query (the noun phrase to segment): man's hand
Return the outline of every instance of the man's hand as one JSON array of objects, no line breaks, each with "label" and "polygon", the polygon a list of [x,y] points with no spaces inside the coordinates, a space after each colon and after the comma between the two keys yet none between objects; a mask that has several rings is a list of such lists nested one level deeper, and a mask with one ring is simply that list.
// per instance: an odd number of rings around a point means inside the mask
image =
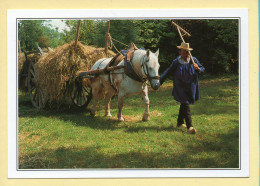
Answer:
[{"label": "man's hand", "polygon": [[194,63],[192,64],[195,69],[199,71],[200,71],[200,69],[198,65],[199,64]]}]

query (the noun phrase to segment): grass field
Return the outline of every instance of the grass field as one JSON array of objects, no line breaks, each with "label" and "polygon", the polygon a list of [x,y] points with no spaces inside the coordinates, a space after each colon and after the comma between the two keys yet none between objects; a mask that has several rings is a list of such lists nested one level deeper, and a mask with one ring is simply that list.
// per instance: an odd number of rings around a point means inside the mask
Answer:
[{"label": "grass field", "polygon": [[79,168],[239,168],[239,105],[238,76],[212,77],[203,76],[200,80],[200,87],[201,99],[193,105],[191,105],[191,109],[193,124],[197,130],[197,134],[193,135],[187,134],[186,128],[177,128],[176,125],[179,107],[178,103],[174,101],[171,95],[172,85],[171,81],[166,82],[158,91],[149,91],[150,105],[150,121],[146,122],[141,121],[144,110],[143,102],[139,96],[130,97],[126,99],[123,112],[126,121],[122,122],[118,122],[115,117],[117,113],[117,98],[112,100],[111,110],[112,118],[104,118],[104,102],[101,100],[97,115],[99,116],[92,118],[87,110],[81,112],[70,109],[66,106],[60,110],[55,110],[47,109],[39,111],[32,107],[28,95],[19,92],[19,169],[48,169]]}]

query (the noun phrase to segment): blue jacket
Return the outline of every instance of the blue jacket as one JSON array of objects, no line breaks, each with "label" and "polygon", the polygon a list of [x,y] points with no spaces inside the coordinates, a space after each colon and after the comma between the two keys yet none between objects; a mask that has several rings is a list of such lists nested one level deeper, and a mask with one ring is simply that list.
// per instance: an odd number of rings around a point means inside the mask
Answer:
[{"label": "blue jacket", "polygon": [[172,96],[173,94],[175,100],[181,103],[193,104],[196,101],[200,98],[198,82],[198,74],[205,71],[205,68],[201,65],[197,59],[197,58],[193,57],[195,63],[197,63],[200,69],[199,71],[194,68],[191,61],[191,59],[189,63],[185,64],[179,62],[179,57],[176,58],[176,59],[172,61],[171,65],[167,68],[161,76],[160,81],[161,85],[165,81],[168,76],[171,75],[173,76],[173,85]]}]

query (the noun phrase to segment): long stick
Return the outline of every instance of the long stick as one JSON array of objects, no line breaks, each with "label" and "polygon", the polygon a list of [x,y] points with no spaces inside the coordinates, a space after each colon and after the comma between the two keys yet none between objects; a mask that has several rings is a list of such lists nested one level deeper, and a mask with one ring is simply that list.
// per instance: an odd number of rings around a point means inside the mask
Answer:
[{"label": "long stick", "polygon": [[[182,42],[186,43],[185,42],[185,41],[182,34],[181,33],[180,29],[182,29],[182,31],[186,32],[188,34],[190,35],[188,36],[192,36],[190,34],[183,29],[175,23],[173,21],[171,22],[177,25],[176,27],[181,38]],[[194,60],[190,51],[188,51],[189,54],[191,58],[193,64],[195,64]]]},{"label": "long stick", "polygon": [[77,32],[75,42],[75,49],[76,49],[79,36],[79,32],[81,23],[81,20],[78,21]]},{"label": "long stick", "polygon": [[107,57],[108,51],[108,46],[109,36],[110,22],[108,19],[107,24],[106,36],[105,43],[105,53]]},{"label": "long stick", "polygon": [[184,42],[185,44],[185,42],[180,31],[179,27],[177,27],[177,29],[183,43]]}]

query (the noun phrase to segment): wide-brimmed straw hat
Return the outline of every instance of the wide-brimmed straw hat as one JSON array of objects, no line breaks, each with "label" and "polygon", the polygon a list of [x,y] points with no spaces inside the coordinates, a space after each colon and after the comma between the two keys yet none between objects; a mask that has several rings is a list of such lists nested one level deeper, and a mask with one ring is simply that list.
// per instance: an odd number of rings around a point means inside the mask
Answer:
[{"label": "wide-brimmed straw hat", "polygon": [[180,46],[177,46],[178,49],[183,49],[189,51],[193,50],[194,49],[189,47],[189,43],[186,43],[182,42]]}]

